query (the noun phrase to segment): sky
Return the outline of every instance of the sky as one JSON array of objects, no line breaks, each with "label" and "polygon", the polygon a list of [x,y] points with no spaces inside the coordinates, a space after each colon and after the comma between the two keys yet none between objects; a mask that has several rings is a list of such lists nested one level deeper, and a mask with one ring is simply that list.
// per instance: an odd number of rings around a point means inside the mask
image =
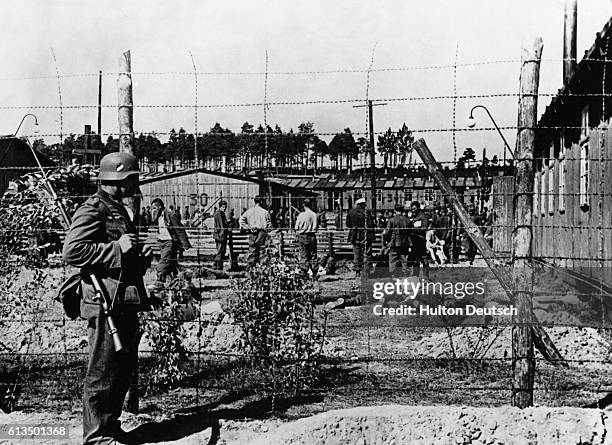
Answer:
[{"label": "sky", "polygon": [[[164,141],[170,129],[204,132],[217,123],[238,132],[243,122],[277,124],[284,130],[296,129],[300,122],[311,121],[327,142],[333,134],[349,127],[355,134],[367,132],[365,108],[354,108],[368,98],[388,102],[374,109],[374,131],[396,130],[404,123],[426,141],[438,160],[451,160],[467,147],[501,157],[503,142],[494,130],[464,132],[469,111],[475,105],[486,105],[500,127],[516,126],[521,48],[540,36],[544,43],[538,108],[540,115],[562,84],[563,0],[458,0],[301,1],[275,0],[209,1],[205,0],[149,1],[24,0],[6,3],[0,18],[0,60],[0,134],[13,134],[26,112],[35,113],[47,144],[60,141],[60,135],[82,132],[84,123],[97,130],[98,71],[103,70],[102,134],[117,133],[117,85],[118,59],[125,50],[131,51],[135,132],[157,132]],[[578,59],[592,45],[595,35],[612,16],[612,0],[578,0]],[[492,127],[483,110],[476,110],[477,129]],[[516,129],[503,130],[510,146],[514,148]],[[19,134],[33,134],[32,120],[25,120]],[[458,96],[484,95],[452,100],[455,90]],[[501,97],[485,97],[491,94],[509,94]],[[270,103],[264,116],[263,102]],[[268,57],[266,89],[266,52]]]}]

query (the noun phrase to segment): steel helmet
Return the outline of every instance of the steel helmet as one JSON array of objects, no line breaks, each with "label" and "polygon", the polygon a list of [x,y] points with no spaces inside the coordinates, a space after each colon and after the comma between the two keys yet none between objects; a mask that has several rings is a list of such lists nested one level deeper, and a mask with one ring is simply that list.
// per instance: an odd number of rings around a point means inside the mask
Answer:
[{"label": "steel helmet", "polygon": [[113,181],[120,181],[134,174],[138,175],[140,172],[137,158],[132,154],[124,152],[113,152],[106,155],[101,159],[99,172],[98,176],[94,179],[98,180]]}]

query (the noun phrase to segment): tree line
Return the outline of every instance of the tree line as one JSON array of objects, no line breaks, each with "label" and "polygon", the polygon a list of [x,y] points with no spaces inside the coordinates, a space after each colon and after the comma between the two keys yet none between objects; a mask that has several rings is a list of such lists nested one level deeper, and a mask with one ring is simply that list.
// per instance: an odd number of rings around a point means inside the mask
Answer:
[{"label": "tree line", "polygon": [[[296,130],[283,131],[278,124],[273,127],[260,125],[255,126],[245,121],[237,134],[217,123],[207,132],[194,135],[181,128],[177,131],[173,128],[169,133],[167,142],[162,142],[155,132],[138,134],[134,139],[133,146],[135,155],[152,163],[180,162],[187,163],[194,160],[196,148],[200,162],[225,156],[229,164],[238,164],[249,169],[270,167],[319,168],[325,164],[336,169],[351,168],[360,155],[369,152],[369,141],[363,137],[355,137],[349,127],[333,136],[329,143],[319,137],[312,122],[301,122]],[[102,155],[119,149],[119,139],[110,135],[104,143],[99,135],[70,134],[60,143],[47,145],[43,139],[35,139],[34,148],[56,161],[63,163],[75,157],[75,152],[87,148],[101,151]],[[414,139],[410,131],[405,124],[395,132],[390,129],[378,137],[377,152],[383,157],[385,166],[404,165],[411,150],[411,145]]]}]

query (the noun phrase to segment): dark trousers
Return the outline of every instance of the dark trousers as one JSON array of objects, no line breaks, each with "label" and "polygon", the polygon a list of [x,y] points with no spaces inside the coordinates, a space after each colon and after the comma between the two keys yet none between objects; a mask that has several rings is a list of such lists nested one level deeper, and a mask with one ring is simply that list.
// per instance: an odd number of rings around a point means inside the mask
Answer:
[{"label": "dark trousers", "polygon": [[424,237],[414,236],[412,239],[412,245],[410,250],[409,261],[409,265],[412,270],[410,271],[411,275],[418,276],[419,274],[419,267],[422,265],[423,278],[429,279],[429,264],[427,256],[426,242]]},{"label": "dark trousers", "polygon": [[158,279],[163,282],[165,281],[167,277],[174,276],[178,270],[178,244],[171,240],[159,240],[160,256],[160,260],[157,266]]},{"label": "dark trousers", "polygon": [[261,254],[266,242],[268,236],[266,230],[258,230],[249,234],[249,251],[247,261],[249,267],[253,266],[259,261]]},{"label": "dark trousers", "polygon": [[234,271],[239,269],[238,268],[237,255],[235,254],[234,249],[233,239],[233,235],[230,233],[228,237],[227,244],[227,246],[229,250],[230,262],[230,270]]},{"label": "dark trousers", "polygon": [[410,251],[410,247],[391,247],[389,251],[389,271],[392,275],[395,272],[398,262],[400,262],[403,274],[408,274]]},{"label": "dark trousers", "polygon": [[362,269],[364,261],[368,264],[370,263],[372,248],[371,242],[367,241],[352,243],[353,249],[353,258],[354,268],[355,272],[359,273]]},{"label": "dark trousers", "polygon": [[108,332],[108,327],[105,316],[101,313],[88,319],[89,361],[84,381],[83,406],[83,436],[85,444],[103,444],[114,443],[112,438],[120,427],[119,419],[133,373],[137,366],[137,359],[139,335],[138,317],[135,310],[129,310],[112,315],[121,338],[125,351],[116,353],[112,339]]},{"label": "dark trousers", "polygon": [[316,271],[317,269],[317,240],[315,234],[298,234],[297,241],[298,239],[300,261],[305,265],[307,265],[311,270]]},{"label": "dark trousers", "polygon": [[216,246],[215,264],[214,265],[215,269],[223,270],[223,263],[227,248],[227,244],[228,242],[226,238],[222,240],[215,240]]}]

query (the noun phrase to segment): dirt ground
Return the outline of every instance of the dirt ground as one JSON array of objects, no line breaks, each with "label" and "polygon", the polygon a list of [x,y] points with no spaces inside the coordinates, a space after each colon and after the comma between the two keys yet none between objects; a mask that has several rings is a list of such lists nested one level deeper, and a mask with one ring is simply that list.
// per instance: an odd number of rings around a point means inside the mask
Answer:
[{"label": "dirt ground", "polygon": [[[175,387],[159,391],[150,386],[142,396],[139,416],[125,414],[125,428],[133,428],[160,443],[250,443],[256,440],[277,437],[270,433],[295,420],[333,410],[393,404],[410,405],[469,405],[473,407],[502,407],[510,403],[512,376],[511,361],[510,328],[501,325],[444,327],[429,323],[406,324],[390,320],[372,323],[368,307],[349,307],[329,312],[327,319],[326,376],[316,389],[294,399],[271,400],[258,373],[236,357],[239,333],[223,309],[231,292],[228,279],[204,279],[195,283],[201,288],[202,301],[198,304],[203,330],[201,336],[197,336],[198,322],[184,324],[185,342],[188,349],[198,351],[200,358],[187,363],[189,378]],[[59,284],[70,271],[58,266],[51,269],[36,298],[37,312],[0,325],[0,338],[8,349],[30,354],[25,362],[9,355],[5,366],[20,374],[19,398],[14,412],[0,416],[0,422],[42,423],[56,419],[71,424],[71,443],[79,443],[81,418],[80,393],[86,358],[87,343],[83,321],[68,321],[62,316],[61,307],[51,299]],[[576,327],[580,323],[588,324],[593,315],[588,305],[573,298],[571,290],[558,282],[538,281],[537,293],[554,295],[553,303],[535,303],[535,311],[541,321],[554,325],[546,328],[559,350],[570,361],[567,369],[552,366],[540,357],[537,361],[535,388],[535,404],[553,407],[582,407],[612,392],[612,375],[609,362],[612,348],[607,331],[593,327]],[[354,297],[361,283],[344,269],[337,276],[325,278],[318,283],[324,300]],[[492,299],[504,300],[504,293],[484,267],[433,271],[443,275],[485,280]],[[147,387],[147,356],[155,352],[145,337],[141,343],[141,384]],[[28,282],[28,274],[24,273],[19,282]]]}]

